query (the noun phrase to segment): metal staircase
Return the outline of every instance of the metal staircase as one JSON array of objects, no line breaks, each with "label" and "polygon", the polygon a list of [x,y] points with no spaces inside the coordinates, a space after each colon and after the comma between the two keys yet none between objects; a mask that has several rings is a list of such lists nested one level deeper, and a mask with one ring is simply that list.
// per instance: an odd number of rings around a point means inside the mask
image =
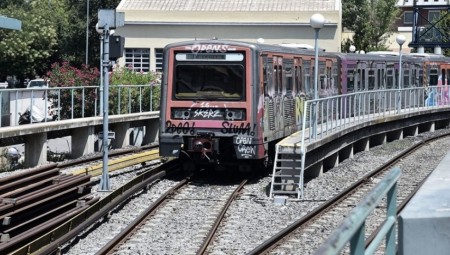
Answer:
[{"label": "metal staircase", "polygon": [[273,170],[272,177],[270,192],[270,198],[274,198],[274,196],[279,195],[289,195],[287,196],[297,195],[297,199],[303,199],[304,167],[305,158],[304,157],[305,153],[295,153],[295,150],[283,150],[281,145],[277,144]]}]

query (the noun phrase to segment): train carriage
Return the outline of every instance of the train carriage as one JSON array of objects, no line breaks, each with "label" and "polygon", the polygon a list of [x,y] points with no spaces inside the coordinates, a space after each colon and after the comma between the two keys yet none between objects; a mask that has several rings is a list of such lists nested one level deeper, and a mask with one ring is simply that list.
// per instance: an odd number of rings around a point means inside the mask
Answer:
[{"label": "train carriage", "polygon": [[[212,39],[183,42],[167,45],[164,50],[164,69],[161,94],[161,110],[159,142],[161,156],[185,158],[194,165],[211,164],[220,166],[229,164],[246,167],[256,164],[267,163],[274,143],[300,130],[302,126],[305,100],[314,98],[314,85],[315,55],[313,50],[285,46]],[[317,96],[321,98],[350,93],[356,94],[351,104],[340,102],[331,106],[338,109],[332,109],[328,112],[318,111],[318,120],[327,120],[333,113],[332,119],[353,115],[359,109],[378,109],[357,105],[361,102],[373,104],[395,105],[396,98],[391,91],[402,88],[404,100],[400,102],[417,98],[407,94],[407,88],[424,87],[425,92],[427,86],[442,84],[444,88],[431,92],[442,94],[443,101],[448,82],[447,78],[450,74],[450,63],[449,58],[433,55],[404,54],[402,64],[402,81],[398,81],[400,68],[398,55],[394,53],[380,52],[369,54],[355,54],[331,53],[320,51],[318,62],[318,87]],[[359,100],[364,91],[383,91],[368,100]],[[425,95],[422,100],[427,100]]]},{"label": "train carriage", "polygon": [[[309,50],[299,50],[281,46],[248,43],[231,41],[209,40],[185,42],[168,45],[164,52],[164,70],[162,90],[160,129],[160,152],[161,156],[186,157],[196,164],[226,164],[247,165],[267,159],[269,143],[276,141],[299,130],[301,126],[301,113],[304,99],[312,98],[313,84],[314,52]],[[321,53],[319,68],[320,86],[319,93],[322,97],[338,93],[337,82],[338,72],[336,55]]]}]

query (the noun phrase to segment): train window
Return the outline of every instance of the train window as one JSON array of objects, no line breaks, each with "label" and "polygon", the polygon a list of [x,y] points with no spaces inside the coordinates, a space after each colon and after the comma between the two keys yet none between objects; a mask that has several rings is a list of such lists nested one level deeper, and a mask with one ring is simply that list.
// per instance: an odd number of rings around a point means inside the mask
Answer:
[{"label": "train window", "polygon": [[278,70],[276,78],[277,80],[277,90],[278,94],[281,94],[283,90],[283,85],[282,81],[283,73],[282,65],[278,65]]},{"label": "train window", "polygon": [[369,90],[373,90],[375,87],[375,71],[372,69],[368,71],[368,88]]},{"label": "train window", "polygon": [[326,82],[326,89],[331,89],[331,81],[332,77],[331,72],[331,67],[327,67]]},{"label": "train window", "polygon": [[447,69],[446,82],[447,85],[450,85],[450,69]]},{"label": "train window", "polygon": [[302,77],[303,77],[302,72],[302,67],[300,66],[295,66],[295,78],[296,84],[295,84],[297,92],[298,93],[304,92]]},{"label": "train window", "polygon": [[394,88],[394,72],[392,68],[388,68],[387,73],[387,81],[386,88],[388,89],[390,89]]},{"label": "train window", "polygon": [[278,92],[279,90],[279,85],[278,76],[280,72],[278,68],[278,65],[275,65],[274,68],[274,85],[275,93],[280,93]]},{"label": "train window", "polygon": [[292,63],[291,65],[290,63],[285,65],[285,80],[284,78],[285,87],[286,91],[288,91],[292,92],[293,88],[293,81],[294,81],[293,77],[292,68]]},{"label": "train window", "polygon": [[366,73],[366,69],[359,69],[360,73],[361,73],[360,80],[361,81],[360,85],[360,89],[362,90],[366,90],[367,88]]},{"label": "train window", "polygon": [[311,73],[310,75],[311,69],[311,62],[309,59],[308,61],[304,61],[303,63],[304,87],[305,94],[309,96],[310,97],[312,97],[311,78]]},{"label": "train window", "polygon": [[354,74],[353,70],[348,70],[347,73],[347,91],[349,92],[353,92],[354,90]]},{"label": "train window", "polygon": [[265,64],[264,63],[263,70],[263,83],[264,95],[267,95],[268,94],[267,77],[267,69]]},{"label": "train window", "polygon": [[445,78],[446,80],[446,76],[445,69],[442,69],[441,74],[442,72],[442,79],[441,77],[442,81],[442,85],[446,85]]},{"label": "train window", "polygon": [[331,85],[334,92],[337,92],[338,88],[337,89],[338,73],[337,64],[335,61],[333,64],[332,70],[332,74]]},{"label": "train window", "polygon": [[267,58],[264,58],[263,63],[264,61],[263,66],[263,90],[265,95],[268,95],[268,76],[267,71],[268,67]]},{"label": "train window", "polygon": [[417,73],[417,69],[416,71],[415,66],[411,71],[411,77],[410,75],[411,85],[413,87],[417,87],[418,83],[417,80],[418,78]]},{"label": "train window", "polygon": [[361,71],[361,69],[358,69],[356,74],[355,77],[355,91],[358,91],[363,90],[361,82],[362,78]]},{"label": "train window", "polygon": [[197,99],[220,100],[240,100],[244,98],[245,88],[245,73],[244,66],[238,63],[231,63],[221,64],[217,63],[199,64],[183,64],[185,63],[176,65],[174,80],[174,95],[176,99]]},{"label": "train window", "polygon": [[424,69],[420,68],[418,73],[419,85],[419,86],[423,86],[423,81],[424,77],[423,74],[423,70]]},{"label": "train window", "polygon": [[409,69],[405,69],[404,71],[403,69],[403,79],[402,84],[403,82],[403,88],[408,88],[410,85],[410,71]]},{"label": "train window", "polygon": [[378,83],[378,87],[379,89],[383,89],[384,88],[383,79],[382,80],[383,74],[383,70],[381,69],[377,69],[376,82],[377,85]]},{"label": "train window", "polygon": [[432,86],[437,85],[438,83],[438,70],[436,69],[431,69],[430,72],[430,78],[429,85]]}]

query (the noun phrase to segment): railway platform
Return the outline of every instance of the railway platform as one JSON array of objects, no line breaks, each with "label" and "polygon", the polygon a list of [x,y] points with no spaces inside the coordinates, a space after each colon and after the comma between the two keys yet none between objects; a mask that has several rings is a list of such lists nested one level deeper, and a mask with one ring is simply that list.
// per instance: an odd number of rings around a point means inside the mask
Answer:
[{"label": "railway platform", "polygon": [[441,162],[426,180],[420,189],[414,196],[401,213],[398,219],[399,245],[399,255],[440,254],[448,254],[450,247],[449,237],[450,233],[450,150]]},{"label": "railway platform", "polygon": [[[395,110],[387,108],[381,110],[377,109],[369,110],[369,114],[360,114],[354,113],[348,116],[331,112],[328,116],[322,116],[315,127],[312,126],[313,120],[304,118],[301,130],[283,139],[276,144],[276,148],[272,178],[270,197],[280,196],[289,197],[296,195],[298,200],[303,198],[304,179],[314,178],[319,176],[324,172],[339,165],[345,159],[352,158],[356,153],[370,150],[370,148],[409,136],[415,136],[425,132],[430,132],[447,127],[450,123],[450,112],[448,107],[424,107],[414,111],[410,109]],[[307,112],[307,116],[313,116],[312,112]],[[313,107],[304,106],[308,110]]]}]

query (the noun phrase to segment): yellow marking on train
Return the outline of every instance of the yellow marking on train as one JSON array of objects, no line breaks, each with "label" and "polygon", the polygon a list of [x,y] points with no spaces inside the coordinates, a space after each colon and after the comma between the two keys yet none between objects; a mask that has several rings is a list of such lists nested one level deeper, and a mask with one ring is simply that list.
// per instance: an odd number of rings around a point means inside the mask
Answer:
[{"label": "yellow marking on train", "polygon": [[[158,149],[154,150],[148,151],[147,152],[139,153],[128,156],[118,159],[108,161],[108,171],[113,171],[125,168],[148,161],[154,160],[160,158]],[[94,166],[90,166],[85,168],[72,171],[74,175],[84,174],[88,174],[94,176],[101,175],[103,168],[103,163]]]}]

